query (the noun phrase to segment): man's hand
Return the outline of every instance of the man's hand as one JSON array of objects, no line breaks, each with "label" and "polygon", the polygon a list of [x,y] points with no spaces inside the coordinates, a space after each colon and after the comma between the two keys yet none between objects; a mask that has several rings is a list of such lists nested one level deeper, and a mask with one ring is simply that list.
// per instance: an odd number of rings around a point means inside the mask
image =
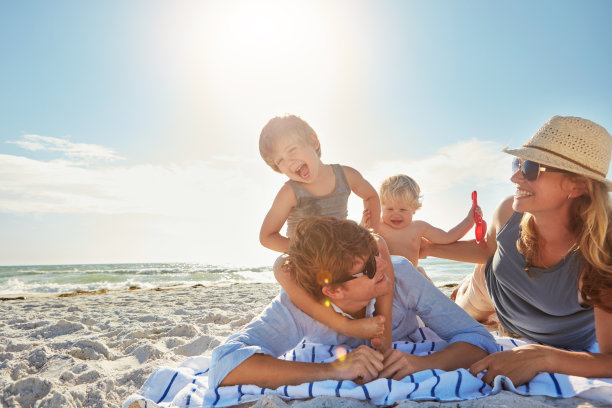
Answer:
[{"label": "man's hand", "polygon": [[341,356],[335,361],[330,364],[333,371],[332,375],[334,379],[341,380],[351,380],[361,384],[367,383],[378,377],[380,371],[383,367],[383,355],[379,352],[365,345],[362,345],[343,356]]},{"label": "man's hand", "polygon": [[515,387],[517,387],[529,381],[538,374],[542,370],[547,352],[547,348],[539,345],[524,345],[508,350],[491,354],[471,365],[470,371],[474,376],[487,369],[487,371],[482,378],[482,381],[492,385],[494,378],[498,375],[503,375],[507,377],[511,380]]},{"label": "man's hand", "polygon": [[405,377],[411,374],[422,370],[419,365],[421,361],[422,357],[412,355],[394,349],[390,349],[385,353],[385,357],[383,363],[384,368],[379,372],[379,377],[397,380],[401,380]]}]

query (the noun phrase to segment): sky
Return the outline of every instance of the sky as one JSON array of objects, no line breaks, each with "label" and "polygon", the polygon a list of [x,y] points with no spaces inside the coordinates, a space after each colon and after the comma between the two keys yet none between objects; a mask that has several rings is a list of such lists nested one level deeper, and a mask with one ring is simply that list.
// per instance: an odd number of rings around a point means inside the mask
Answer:
[{"label": "sky", "polygon": [[[612,131],[612,1],[519,0],[479,1],[470,0],[376,1],[353,0],[267,1],[148,0],[89,2],[60,0],[52,1],[0,1],[0,265],[148,262],[198,262],[211,265],[270,266],[278,254],[262,247],[258,239],[260,224],[286,177],[271,170],[259,156],[258,137],[269,118],[291,112],[305,119],[320,136],[323,163],[339,163],[356,168],[377,190],[384,178],[403,172],[420,184],[424,205],[414,216],[442,228],[451,228],[469,213],[471,191],[476,190],[487,222],[498,204],[515,190],[509,180],[511,157],[499,151],[505,146],[519,147],[553,115],[582,116]],[[349,218],[359,220],[363,207],[354,194],[349,201]]]}]

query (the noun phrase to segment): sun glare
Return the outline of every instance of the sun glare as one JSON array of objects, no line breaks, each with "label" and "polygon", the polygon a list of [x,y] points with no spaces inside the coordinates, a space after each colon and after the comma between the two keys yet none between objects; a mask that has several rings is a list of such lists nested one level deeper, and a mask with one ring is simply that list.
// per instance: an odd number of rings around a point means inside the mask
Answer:
[{"label": "sun glare", "polygon": [[312,108],[321,106],[321,100],[336,106],[344,106],[345,99],[355,84],[351,67],[360,51],[347,45],[356,43],[346,38],[352,21],[345,10],[341,14],[332,4],[303,1],[244,1],[230,0],[221,2],[188,2],[161,7],[158,11],[163,30],[156,26],[150,28],[154,46],[147,50],[156,84],[164,84],[177,100],[173,131],[193,135],[189,141],[195,151],[226,151],[225,146],[249,138],[248,143],[270,116],[287,112],[301,114],[313,119]]},{"label": "sun glare", "polygon": [[[230,5],[217,9],[215,21],[206,29],[204,65],[208,80],[205,87],[220,101],[224,101],[229,109],[236,109],[236,103],[244,103],[252,107],[255,100],[260,108],[272,108],[280,101],[284,104],[296,98],[308,97],[313,87],[320,89],[333,89],[341,55],[335,55],[333,43],[337,37],[332,31],[333,23],[325,20],[326,14],[317,12],[313,5],[306,2],[273,2],[244,2],[238,7]],[[237,95],[241,95],[241,100],[236,100]]]}]

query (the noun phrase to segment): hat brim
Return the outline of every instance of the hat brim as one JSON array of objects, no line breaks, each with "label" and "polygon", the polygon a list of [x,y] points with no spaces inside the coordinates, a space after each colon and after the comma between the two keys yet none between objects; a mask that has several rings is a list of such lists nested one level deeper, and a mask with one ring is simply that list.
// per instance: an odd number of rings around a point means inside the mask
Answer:
[{"label": "hat brim", "polygon": [[603,183],[607,186],[608,191],[612,191],[612,182],[599,174],[555,155],[544,151],[528,147],[524,147],[517,149],[510,149],[507,147],[501,150],[502,152],[527,160],[531,160],[541,164],[564,170],[590,178]]}]

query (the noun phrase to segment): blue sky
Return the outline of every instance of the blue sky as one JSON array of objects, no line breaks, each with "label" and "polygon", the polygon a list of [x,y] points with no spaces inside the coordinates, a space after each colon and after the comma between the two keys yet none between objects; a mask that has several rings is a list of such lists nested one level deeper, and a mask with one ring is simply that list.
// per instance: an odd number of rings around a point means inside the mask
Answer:
[{"label": "blue sky", "polygon": [[[399,173],[409,174],[420,183],[425,201],[416,217],[449,229],[468,212],[470,191],[477,189],[486,220],[503,197],[512,193],[509,157],[499,152],[505,146],[520,146],[553,114],[583,116],[612,130],[612,1],[132,1],[78,2],[0,2],[0,265],[31,264],[180,261],[250,266],[271,264],[276,254],[259,246],[258,228],[284,178],[268,168],[258,155],[258,133],[270,117],[287,112],[301,115],[319,133],[325,163],[341,163],[356,168],[377,188],[385,177]],[[360,218],[359,201],[351,198],[349,218]]]}]

